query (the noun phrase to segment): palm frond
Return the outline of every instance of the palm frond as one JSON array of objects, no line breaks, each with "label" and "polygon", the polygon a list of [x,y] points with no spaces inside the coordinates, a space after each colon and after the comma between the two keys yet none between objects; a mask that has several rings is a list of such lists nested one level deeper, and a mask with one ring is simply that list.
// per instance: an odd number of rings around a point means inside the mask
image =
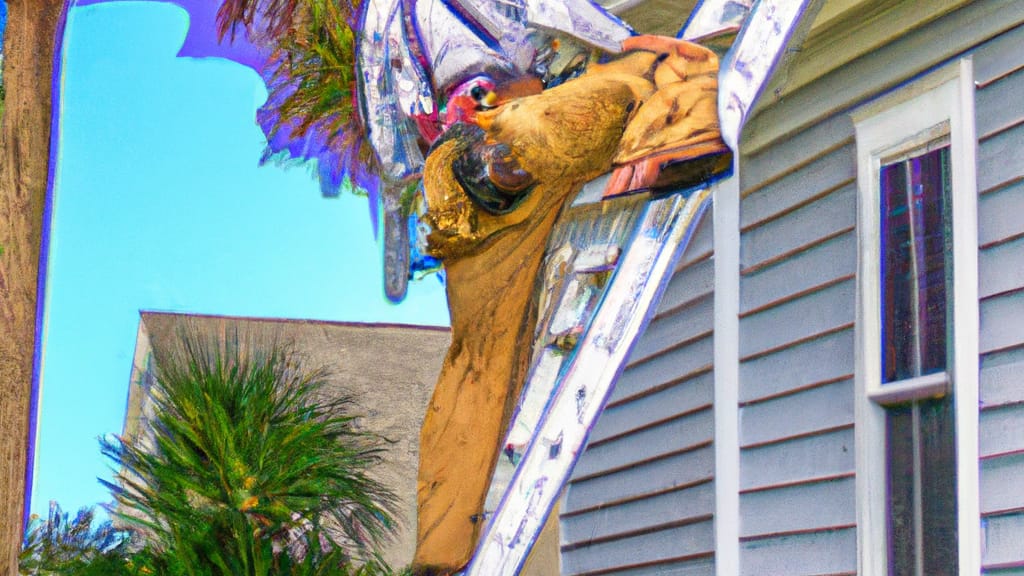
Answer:
[{"label": "palm frond", "polygon": [[264,161],[286,158],[315,158],[320,162],[319,171],[325,194],[332,188],[340,187],[345,176],[350,176],[357,185],[374,186],[377,159],[366,138],[356,103],[355,45],[357,22],[362,0],[224,0],[218,11],[218,33],[221,39],[233,39],[237,29],[243,29],[250,39],[270,50],[270,58],[263,73],[269,92],[267,103],[258,111],[258,121],[268,135],[269,146]]}]

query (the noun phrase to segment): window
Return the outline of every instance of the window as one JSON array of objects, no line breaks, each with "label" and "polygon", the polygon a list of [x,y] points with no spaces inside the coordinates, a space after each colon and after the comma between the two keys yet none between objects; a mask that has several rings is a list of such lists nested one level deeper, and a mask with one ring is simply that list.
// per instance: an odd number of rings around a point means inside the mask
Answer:
[{"label": "window", "polygon": [[856,382],[858,394],[856,420],[858,527],[861,574],[872,576],[935,576],[976,573],[980,571],[980,518],[978,513],[977,384],[977,238],[972,74],[969,60],[962,60],[853,113],[858,140],[859,244]]},{"label": "window", "polygon": [[957,561],[955,451],[952,400],[948,393],[947,352],[950,331],[947,320],[952,264],[950,147],[944,137],[907,157],[880,165],[879,176],[881,327],[881,390],[902,383],[905,392],[893,402],[884,394],[876,394],[875,400],[885,405],[887,472],[886,500],[888,573],[902,576],[955,574]]}]

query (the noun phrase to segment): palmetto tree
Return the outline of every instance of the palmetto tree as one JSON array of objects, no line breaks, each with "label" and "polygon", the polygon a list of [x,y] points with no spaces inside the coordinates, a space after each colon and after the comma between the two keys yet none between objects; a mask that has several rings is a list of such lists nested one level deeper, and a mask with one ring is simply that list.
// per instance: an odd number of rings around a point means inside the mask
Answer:
[{"label": "palmetto tree", "polygon": [[[227,342],[211,342],[192,335],[182,338],[179,351],[157,359],[157,378],[150,395],[155,408],[150,430],[135,437],[101,442],[103,453],[121,468],[114,483],[103,482],[113,491],[118,507],[111,512],[139,530],[164,565],[176,566],[174,573],[232,575],[291,574],[296,563],[343,564],[351,560],[374,560],[373,550],[391,532],[394,495],[368,475],[368,469],[381,458],[379,438],[356,428],[349,398],[327,398],[321,390],[326,372],[306,369],[291,348],[272,343],[265,346],[236,337]],[[337,573],[305,569],[302,573]]]}]

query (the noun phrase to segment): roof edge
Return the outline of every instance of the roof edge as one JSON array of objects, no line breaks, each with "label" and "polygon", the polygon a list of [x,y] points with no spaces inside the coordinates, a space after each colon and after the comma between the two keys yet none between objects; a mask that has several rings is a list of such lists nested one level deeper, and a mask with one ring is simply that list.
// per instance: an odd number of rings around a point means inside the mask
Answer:
[{"label": "roof edge", "polygon": [[386,323],[343,321],[335,321],[312,319],[242,316],[165,311],[157,310],[139,310],[140,323],[145,324],[148,318],[153,317],[219,319],[231,321],[241,321],[280,324],[303,324],[352,327],[361,328],[391,328],[408,329],[441,332],[451,332],[450,326],[442,326],[422,325],[399,323]]}]

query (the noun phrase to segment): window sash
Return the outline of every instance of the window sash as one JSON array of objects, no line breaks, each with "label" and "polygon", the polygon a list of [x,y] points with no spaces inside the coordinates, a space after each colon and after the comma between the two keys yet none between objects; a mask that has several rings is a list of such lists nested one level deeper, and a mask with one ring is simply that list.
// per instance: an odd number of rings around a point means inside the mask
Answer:
[{"label": "window sash", "polygon": [[950,147],[928,147],[928,151],[912,150],[907,158],[878,167],[880,240],[879,267],[881,346],[881,392],[898,387],[900,404],[889,394],[885,415],[886,466],[888,473],[886,490],[888,559],[890,576],[938,576],[953,573],[957,555],[956,530],[957,525],[955,435],[952,400],[948,395],[947,346],[951,338],[951,326],[947,323],[952,263],[949,204],[950,180]]},{"label": "window sash", "polygon": [[897,161],[879,167],[880,265],[882,388],[890,387],[893,382],[946,370],[951,329],[948,319],[950,287],[952,277],[950,203],[950,149],[947,138],[942,138],[943,146],[933,142]]}]

